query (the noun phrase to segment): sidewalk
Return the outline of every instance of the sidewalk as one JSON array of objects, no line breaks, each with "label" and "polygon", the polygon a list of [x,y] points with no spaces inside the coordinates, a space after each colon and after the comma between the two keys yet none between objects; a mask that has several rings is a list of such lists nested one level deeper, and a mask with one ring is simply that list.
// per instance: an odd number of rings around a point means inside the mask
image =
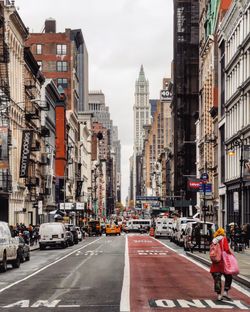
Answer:
[{"label": "sidewalk", "polygon": [[[238,275],[233,277],[235,280],[241,283],[250,288],[250,248],[246,248],[244,252],[236,252],[234,253],[238,261],[239,266],[240,270],[240,274]],[[208,266],[209,266],[211,265],[211,261],[209,257],[209,251],[206,251],[206,255],[203,250],[202,254],[196,250],[192,253],[190,252],[186,252],[187,255],[199,261]]]},{"label": "sidewalk", "polygon": [[31,246],[30,247],[30,251],[37,250],[39,249],[39,243],[37,243],[39,242],[35,243]]}]

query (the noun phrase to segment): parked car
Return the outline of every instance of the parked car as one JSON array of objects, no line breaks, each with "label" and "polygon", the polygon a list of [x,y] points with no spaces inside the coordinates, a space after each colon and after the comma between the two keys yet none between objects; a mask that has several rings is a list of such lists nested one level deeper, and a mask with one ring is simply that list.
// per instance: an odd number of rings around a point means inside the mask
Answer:
[{"label": "parked car", "polygon": [[79,227],[75,227],[78,235],[78,241],[82,241],[83,237],[83,235]]},{"label": "parked car", "polygon": [[[201,245],[203,249],[205,244],[207,250],[208,249],[211,242],[213,234],[216,230],[216,227],[214,223],[208,222],[204,223],[204,221],[195,221],[197,222],[187,224],[183,238],[183,243],[184,249],[185,251],[192,250],[194,245],[196,244],[195,233],[195,228],[199,223],[200,225]],[[196,248],[198,247],[197,245]]]},{"label": "parked car", "polygon": [[73,246],[74,244],[74,239],[73,235],[70,231],[66,231],[67,245],[69,246]]},{"label": "parked car", "polygon": [[18,246],[18,253],[20,257],[20,261],[22,262],[31,260],[30,259],[30,248],[29,244],[26,243],[23,237],[18,236],[14,238],[16,239]]},{"label": "parked car", "polygon": [[66,234],[66,230],[65,225],[59,222],[52,222],[50,223],[44,223],[40,225],[39,232],[40,239],[39,242],[40,250],[44,250],[47,246],[54,247],[60,247],[65,248],[68,246]]},{"label": "parked car", "polygon": [[6,272],[7,270],[7,264],[11,264],[13,268],[19,268],[20,266],[20,262],[21,260],[18,251],[18,244],[14,237],[12,237],[12,234],[8,225],[6,222],[1,222],[0,220],[0,272]]},{"label": "parked car", "polygon": [[73,240],[74,244],[78,244],[78,233],[76,228],[75,225],[71,224],[64,224],[64,225],[66,229],[66,230],[71,232],[73,236]]}]

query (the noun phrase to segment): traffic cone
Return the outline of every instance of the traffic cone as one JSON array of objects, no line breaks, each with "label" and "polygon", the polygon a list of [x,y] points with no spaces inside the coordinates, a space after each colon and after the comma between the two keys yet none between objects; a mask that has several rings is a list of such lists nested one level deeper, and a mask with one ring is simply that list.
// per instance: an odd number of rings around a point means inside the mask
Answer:
[{"label": "traffic cone", "polygon": [[152,226],[150,229],[150,236],[154,236],[154,228]]}]

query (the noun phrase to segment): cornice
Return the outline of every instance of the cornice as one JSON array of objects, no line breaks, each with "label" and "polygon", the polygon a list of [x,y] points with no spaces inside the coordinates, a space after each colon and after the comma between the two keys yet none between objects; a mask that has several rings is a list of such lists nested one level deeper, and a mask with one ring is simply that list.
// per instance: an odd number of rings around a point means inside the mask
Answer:
[{"label": "cornice", "polygon": [[23,38],[23,39],[27,39],[27,38],[29,34],[28,30],[24,24],[22,20],[16,10],[14,11],[10,14],[10,19],[11,21],[15,26],[20,33]]}]

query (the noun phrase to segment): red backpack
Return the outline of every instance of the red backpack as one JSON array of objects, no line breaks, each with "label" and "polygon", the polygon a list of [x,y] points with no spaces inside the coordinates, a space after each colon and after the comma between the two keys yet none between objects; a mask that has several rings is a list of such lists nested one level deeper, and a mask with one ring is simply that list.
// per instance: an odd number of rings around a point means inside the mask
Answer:
[{"label": "red backpack", "polygon": [[210,258],[213,263],[217,263],[221,261],[222,257],[222,253],[221,248],[219,242],[217,243],[212,243],[210,246]]}]

